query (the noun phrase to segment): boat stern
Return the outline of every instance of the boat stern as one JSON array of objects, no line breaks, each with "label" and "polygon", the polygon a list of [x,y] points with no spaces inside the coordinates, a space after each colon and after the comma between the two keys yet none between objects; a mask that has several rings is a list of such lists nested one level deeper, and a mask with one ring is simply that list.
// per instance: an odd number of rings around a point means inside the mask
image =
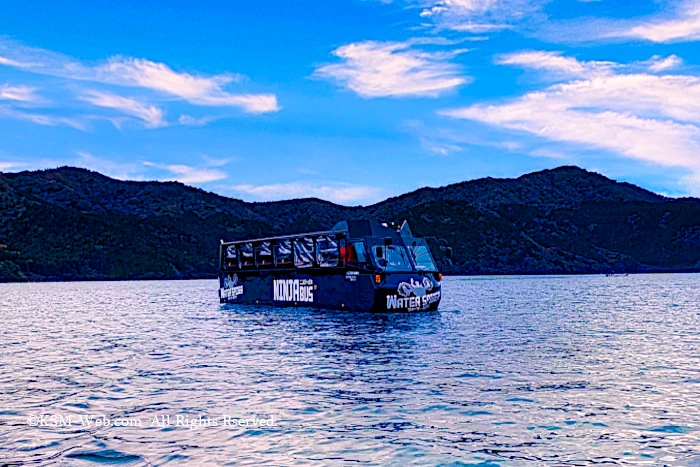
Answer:
[{"label": "boat stern", "polygon": [[441,274],[432,273],[394,273],[375,276],[375,294],[374,311],[406,311],[410,312],[419,311],[432,311],[437,310],[441,299]]}]

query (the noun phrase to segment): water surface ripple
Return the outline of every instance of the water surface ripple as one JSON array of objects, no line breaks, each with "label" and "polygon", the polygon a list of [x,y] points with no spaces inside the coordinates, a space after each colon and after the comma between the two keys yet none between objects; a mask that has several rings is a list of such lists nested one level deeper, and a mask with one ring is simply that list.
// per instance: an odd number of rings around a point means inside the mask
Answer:
[{"label": "water surface ripple", "polygon": [[[610,465],[700,465],[700,275],[642,275],[626,277],[520,277],[446,278],[440,312],[418,314],[378,314],[257,307],[218,306],[215,281],[12,284],[0,284],[0,465],[441,465],[544,465],[561,466]],[[154,416],[189,417],[274,417],[274,427],[217,427],[150,426]],[[143,418],[144,426],[29,426],[29,417],[44,414]]]}]

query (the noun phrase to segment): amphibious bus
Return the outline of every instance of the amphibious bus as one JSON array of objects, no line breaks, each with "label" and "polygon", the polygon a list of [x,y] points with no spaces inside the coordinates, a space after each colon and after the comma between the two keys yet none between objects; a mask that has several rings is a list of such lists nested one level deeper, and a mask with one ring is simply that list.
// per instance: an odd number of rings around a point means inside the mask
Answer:
[{"label": "amphibious bus", "polygon": [[[441,276],[426,239],[414,237],[406,221],[399,228],[369,220],[340,221],[333,229],[327,231],[232,242],[221,242],[220,249],[219,297],[222,304],[252,304],[374,311],[422,311],[437,310],[441,298]],[[448,261],[452,251],[447,247],[445,257]]]}]

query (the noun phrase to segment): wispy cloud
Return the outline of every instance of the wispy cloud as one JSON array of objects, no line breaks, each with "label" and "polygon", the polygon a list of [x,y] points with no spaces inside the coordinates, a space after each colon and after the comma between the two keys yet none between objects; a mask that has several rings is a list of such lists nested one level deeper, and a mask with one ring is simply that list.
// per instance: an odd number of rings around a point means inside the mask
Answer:
[{"label": "wispy cloud", "polygon": [[684,187],[688,195],[696,197],[700,197],[700,171],[696,171],[681,178],[680,183],[681,186]]},{"label": "wispy cloud", "polygon": [[15,85],[5,84],[0,86],[0,100],[6,100],[33,103],[38,103],[44,100],[36,94],[37,89],[34,87],[22,85]]},{"label": "wispy cloud", "polygon": [[201,159],[203,160],[206,167],[222,167],[239,160],[235,157],[212,157],[205,155],[200,155]]},{"label": "wispy cloud", "polygon": [[330,79],[366,98],[419,96],[426,97],[436,97],[459,86],[469,83],[472,79],[462,73],[460,67],[448,61],[459,51],[447,52],[428,52],[414,48],[412,42],[386,42],[367,41],[348,44],[337,49],[333,52],[343,63],[323,65],[316,69],[315,75],[322,78]]},{"label": "wispy cloud", "polygon": [[73,156],[69,156],[61,159],[43,158],[18,161],[0,162],[0,171],[40,170],[55,168],[63,166],[70,166],[82,168],[98,172],[104,175],[121,180],[144,180],[144,168],[142,164],[131,162],[112,160],[95,156],[90,151],[75,151]]},{"label": "wispy cloud", "polygon": [[563,56],[560,52],[542,51],[524,51],[497,56],[495,63],[503,65],[511,65],[557,73],[569,77],[590,77],[601,75],[609,74],[615,67],[620,65],[611,62],[591,61],[584,62],[571,57]]},{"label": "wispy cloud", "polygon": [[118,110],[128,115],[134,116],[144,121],[148,127],[154,128],[166,125],[163,115],[163,111],[154,105],[144,103],[132,98],[120,96],[108,93],[95,91],[89,91],[84,94],[81,99],[96,106]]},{"label": "wispy cloud", "polygon": [[0,56],[0,65],[12,66],[14,67],[21,68],[25,66],[23,63],[13,60],[3,56]]},{"label": "wispy cloud", "polygon": [[[442,115],[482,122],[506,129],[529,133],[551,141],[577,144],[585,147],[606,150],[614,154],[666,167],[681,167],[700,174],[700,78],[680,75],[625,74],[612,72],[550,86],[542,91],[529,93],[509,102],[491,105],[475,105],[443,111]],[[586,68],[585,63],[579,63],[582,68]]]},{"label": "wispy cloud", "polygon": [[221,170],[208,168],[202,168],[181,164],[161,164],[148,161],[142,163],[148,167],[156,168],[167,172],[169,174],[158,178],[164,181],[168,180],[177,181],[186,184],[201,184],[221,180],[227,178],[227,174]]},{"label": "wispy cloud", "polygon": [[0,161],[0,171],[37,170],[68,165],[88,169],[119,180],[142,180],[177,181],[187,184],[202,184],[227,178],[227,174],[223,171],[211,168],[228,164],[232,159],[213,159],[203,156],[206,163],[205,167],[199,167],[181,164],[164,164],[147,161],[135,161],[133,156],[128,158],[96,156],[91,152],[86,150],[79,150],[74,152],[74,156],[61,159],[41,159],[29,161]]},{"label": "wispy cloud", "polygon": [[433,156],[449,156],[453,154],[466,151],[472,146],[491,147],[507,151],[518,151],[522,149],[521,144],[512,140],[495,140],[481,132],[465,131],[462,125],[438,126],[427,124],[421,120],[408,120],[402,123],[402,128],[417,139],[422,149]]},{"label": "wispy cloud", "polygon": [[321,175],[319,172],[308,168],[302,167],[298,167],[295,172],[305,175],[311,175],[316,176]]},{"label": "wispy cloud", "polygon": [[51,126],[66,125],[79,130],[84,131],[88,128],[83,120],[75,118],[63,117],[27,111],[7,106],[0,105],[0,117],[10,118],[14,119],[27,121],[44,126]]},{"label": "wispy cloud", "polygon": [[449,29],[462,32],[480,34],[500,31],[513,28],[515,24],[522,22],[539,13],[544,5],[552,0],[445,0],[433,3],[428,3],[419,16],[432,18],[440,29]]},{"label": "wispy cloud", "polygon": [[471,33],[476,34],[480,34],[491,33],[514,28],[512,25],[494,23],[496,24],[482,23],[467,22],[465,23],[460,23],[452,24],[449,28],[454,31]]},{"label": "wispy cloud", "polygon": [[10,161],[0,161],[0,172],[3,172],[12,170],[17,169],[23,167],[23,163]]},{"label": "wispy cloud", "polygon": [[664,72],[681,66],[684,62],[680,57],[673,55],[665,57],[656,54],[648,60],[626,64],[606,61],[580,61],[574,57],[564,56],[561,52],[543,51],[522,51],[518,52],[498,55],[494,60],[496,64],[514,66],[547,72],[544,76],[549,80],[565,78],[590,78],[608,76],[621,72],[642,72],[651,71],[657,73]]},{"label": "wispy cloud", "polygon": [[217,119],[212,116],[194,117],[186,114],[181,114],[177,121],[182,125],[193,126],[203,126]]},{"label": "wispy cloud", "polygon": [[453,153],[462,151],[464,149],[457,144],[435,138],[425,137],[421,137],[419,140],[422,148],[426,150],[430,153],[434,155],[443,156],[447,156]]},{"label": "wispy cloud", "polygon": [[303,182],[287,183],[261,185],[241,184],[230,187],[233,192],[247,199],[261,201],[272,201],[286,199],[315,197],[341,204],[358,204],[375,202],[380,200],[383,192],[379,188],[367,186],[344,184],[323,184],[319,185]]},{"label": "wispy cloud", "polygon": [[649,69],[654,72],[659,72],[666,71],[672,69],[677,68],[683,64],[683,60],[679,57],[675,55],[671,55],[667,57],[662,57],[658,55],[654,55],[648,62]]},{"label": "wispy cloud", "polygon": [[69,165],[83,168],[95,171],[115,179],[124,180],[144,180],[144,172],[142,164],[134,162],[114,160],[103,157],[98,157],[87,151],[75,151],[77,157],[60,163],[47,161],[41,162],[39,166],[33,169],[52,167],[56,167],[60,165]]},{"label": "wispy cloud", "polygon": [[547,40],[566,43],[572,42],[613,41],[645,41],[659,43],[687,42],[700,40],[700,0],[675,0],[667,2],[657,2],[663,5],[660,12],[646,17],[614,19],[610,18],[591,18],[556,21],[542,24],[538,31],[538,35]]},{"label": "wispy cloud", "polygon": [[700,2],[696,0],[685,0],[677,11],[670,15],[665,15],[644,19],[635,24],[625,25],[615,29],[604,35],[608,37],[623,37],[639,39],[662,43],[680,41],[692,41],[700,39]]},{"label": "wispy cloud", "polygon": [[55,76],[82,81],[89,81],[122,86],[145,88],[183,99],[194,105],[226,107],[235,107],[250,113],[278,112],[279,108],[275,94],[240,94],[227,91],[223,88],[240,79],[240,75],[228,74],[204,76],[175,71],[165,64],[151,61],[146,59],[116,56],[94,65],[84,63],[74,58],[43,49],[24,46],[15,42],[0,40],[0,65],[12,66],[33,73]]}]

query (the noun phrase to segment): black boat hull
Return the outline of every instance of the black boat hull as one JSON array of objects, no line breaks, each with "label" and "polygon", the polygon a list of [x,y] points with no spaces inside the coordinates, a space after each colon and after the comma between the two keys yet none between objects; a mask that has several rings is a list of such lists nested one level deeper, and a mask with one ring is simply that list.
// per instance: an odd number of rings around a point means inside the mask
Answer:
[{"label": "black boat hull", "polygon": [[333,270],[275,270],[222,272],[219,279],[220,285],[219,295],[221,304],[253,304],[286,307],[307,307],[381,312],[408,311],[431,311],[437,309],[441,298],[441,283],[438,276],[431,272],[393,273],[377,274],[340,268]]}]

